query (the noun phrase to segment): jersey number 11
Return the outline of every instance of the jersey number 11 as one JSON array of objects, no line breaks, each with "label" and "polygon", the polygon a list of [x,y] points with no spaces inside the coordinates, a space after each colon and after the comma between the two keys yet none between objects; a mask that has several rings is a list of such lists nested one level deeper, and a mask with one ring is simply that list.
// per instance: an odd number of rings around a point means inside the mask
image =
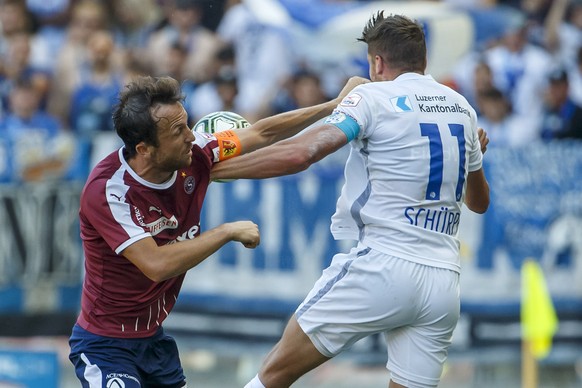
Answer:
[{"label": "jersey number 11", "polygon": [[[421,135],[428,137],[430,147],[430,164],[429,181],[427,186],[425,199],[429,200],[440,200],[441,189],[443,178],[443,170],[444,162],[442,141],[438,125],[434,123],[420,123]],[[460,124],[448,124],[451,135],[456,138],[459,152],[459,171],[455,194],[456,201],[460,201],[462,197],[462,191],[464,186],[465,176],[465,146],[464,127]]]}]

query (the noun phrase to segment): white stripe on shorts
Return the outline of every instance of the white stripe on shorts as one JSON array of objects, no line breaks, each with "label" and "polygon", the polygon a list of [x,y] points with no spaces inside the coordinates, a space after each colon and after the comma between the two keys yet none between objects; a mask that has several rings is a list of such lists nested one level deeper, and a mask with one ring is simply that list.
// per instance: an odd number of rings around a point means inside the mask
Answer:
[{"label": "white stripe on shorts", "polygon": [[91,364],[89,360],[83,352],[80,357],[86,365],[84,372],[84,377],[87,381],[89,383],[89,387],[94,388],[102,388],[102,373],[100,369],[97,365]]},{"label": "white stripe on shorts", "polygon": [[[306,311],[325,295],[332,287],[346,275],[353,260],[348,260],[344,265],[341,271],[323,287],[319,291],[318,293],[311,298],[308,302],[304,304],[302,308],[295,313],[298,318]],[[356,257],[359,257],[365,255],[370,252],[371,248],[367,248],[357,253]]]}]

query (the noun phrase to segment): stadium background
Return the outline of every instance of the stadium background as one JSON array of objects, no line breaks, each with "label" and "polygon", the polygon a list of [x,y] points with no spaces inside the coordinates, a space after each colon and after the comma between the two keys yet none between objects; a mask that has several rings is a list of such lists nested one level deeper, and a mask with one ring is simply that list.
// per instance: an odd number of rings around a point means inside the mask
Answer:
[{"label": "stadium background", "polygon": [[[462,313],[441,387],[517,387],[521,385],[520,308],[521,283],[520,270],[523,259],[533,258],[541,262],[560,322],[550,355],[540,362],[540,387],[582,387],[582,172],[582,153],[579,144],[569,143],[536,144],[520,149],[489,149],[485,166],[492,189],[492,207],[483,217],[466,211],[461,223],[462,261]],[[286,321],[335,252],[349,247],[334,241],[329,232],[329,222],[342,181],[342,163],[346,155],[343,150],[299,175],[262,181],[241,181],[211,185],[205,204],[202,224],[206,229],[228,220],[248,218],[260,224],[263,245],[251,252],[230,244],[188,274],[177,306],[165,323],[166,329],[177,337],[190,385],[209,388],[242,386],[257,370],[260,360],[279,336]],[[77,387],[69,360],[66,339],[78,310],[82,274],[82,255],[78,233],[77,208],[82,181],[46,181],[39,183],[4,183],[0,185],[0,350],[0,387]],[[429,74],[446,81],[456,62],[505,23],[500,13],[484,21],[467,10],[442,2],[402,1],[321,3],[317,2],[250,0],[244,2],[261,23],[287,28],[293,40],[314,68],[347,61],[360,71],[366,54],[353,41],[372,12],[380,8],[417,18],[425,24],[429,46]],[[385,350],[378,338],[372,337],[355,345],[354,349],[300,380],[297,387],[378,387],[386,385]],[[94,138],[90,165],[118,145],[114,133],[103,133]]]}]

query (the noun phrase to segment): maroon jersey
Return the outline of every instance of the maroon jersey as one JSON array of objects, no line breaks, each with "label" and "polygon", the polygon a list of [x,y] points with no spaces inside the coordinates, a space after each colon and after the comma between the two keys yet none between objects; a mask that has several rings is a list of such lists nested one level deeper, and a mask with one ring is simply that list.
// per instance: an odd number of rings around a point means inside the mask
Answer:
[{"label": "maroon jersey", "polygon": [[80,226],[85,258],[85,276],[82,293],[81,312],[77,322],[85,330],[99,335],[122,338],[141,338],[153,335],[174,306],[185,275],[155,283],[147,277],[132,263],[120,254],[126,247],[143,238],[153,237],[158,245],[170,244],[187,239],[192,239],[200,234],[200,212],[209,182],[210,169],[218,159],[218,147],[216,139],[209,135],[197,135],[192,150],[193,154],[191,166],[176,171],[169,181],[161,184],[153,184],[139,177],[128,164],[123,155],[123,148],[109,155],[96,166],[90,175],[81,195],[80,214]]}]

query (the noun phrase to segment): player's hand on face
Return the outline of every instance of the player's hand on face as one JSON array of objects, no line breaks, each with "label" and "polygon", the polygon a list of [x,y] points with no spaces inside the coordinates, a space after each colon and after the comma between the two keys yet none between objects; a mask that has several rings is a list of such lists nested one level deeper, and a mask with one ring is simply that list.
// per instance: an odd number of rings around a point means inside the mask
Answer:
[{"label": "player's hand on face", "polygon": [[489,139],[487,136],[487,132],[482,128],[478,128],[478,133],[481,150],[483,154],[486,152],[488,143],[489,143]]},{"label": "player's hand on face", "polygon": [[240,242],[247,248],[256,248],[260,243],[260,235],[258,227],[256,224],[250,221],[239,221],[230,223],[232,230],[233,235],[232,240]]},{"label": "player's hand on face", "polygon": [[356,86],[370,82],[371,81],[367,79],[362,77],[356,76],[354,76],[349,78],[349,79],[346,83],[343,88],[340,92],[337,98],[341,100],[345,97],[351,92],[351,90],[355,88]]}]

